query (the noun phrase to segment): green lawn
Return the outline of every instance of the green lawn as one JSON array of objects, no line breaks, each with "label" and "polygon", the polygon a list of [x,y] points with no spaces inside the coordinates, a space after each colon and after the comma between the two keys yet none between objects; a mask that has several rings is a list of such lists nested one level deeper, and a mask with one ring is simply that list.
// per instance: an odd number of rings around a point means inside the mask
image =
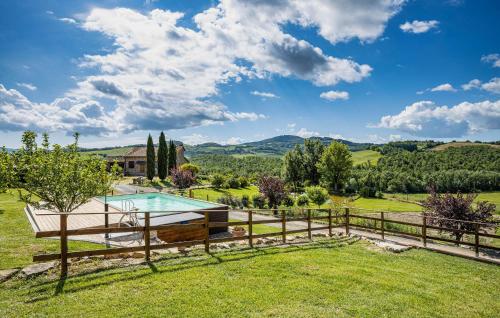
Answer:
[{"label": "green lawn", "polygon": [[413,250],[400,254],[378,251],[363,241],[342,247],[334,241],[324,241],[301,247],[248,249],[236,252],[218,252],[208,255],[201,252],[189,257],[170,257],[142,266],[94,271],[90,273],[71,276],[63,283],[55,278],[42,277],[29,280],[16,279],[3,284],[0,290],[0,317],[30,317],[34,316],[67,317],[136,317],[358,317],[495,317],[500,311],[500,267],[421,250]]},{"label": "green lawn", "polygon": [[[56,252],[59,250],[59,241],[51,239],[38,239],[36,238],[23,209],[25,204],[17,200],[17,192],[12,190],[7,193],[0,194],[0,269],[10,268],[23,266],[32,263],[32,256],[37,253]],[[69,241],[69,250],[77,250],[102,248],[101,245],[83,242]]]},{"label": "green lawn", "polygon": [[358,151],[352,152],[353,159],[354,165],[358,165],[369,161],[372,163],[370,164],[376,164],[377,162],[382,156],[379,152],[371,150],[361,150],[363,151]]},{"label": "green lawn", "polygon": [[[475,201],[487,201],[492,203],[496,205],[496,210],[497,214],[500,214],[500,191],[494,192],[483,192],[479,194]],[[389,198],[393,197],[394,198],[398,198],[403,200],[416,201],[420,201],[424,200],[428,197],[428,193],[406,194],[397,193],[395,194],[384,194],[385,197]]]},{"label": "green lawn", "polygon": [[[252,233],[255,234],[259,234],[272,233],[281,231],[281,227],[275,227],[263,224],[256,224],[252,226]],[[229,222],[238,222],[242,220],[234,219],[230,219]],[[248,234],[248,227],[249,226],[246,225],[242,226],[247,232]]]},{"label": "green lawn", "polygon": [[230,194],[240,199],[244,194],[248,195],[251,199],[253,195],[259,194],[258,188],[252,185],[246,188],[232,189],[219,189],[209,188],[197,189],[193,190],[193,194],[196,199],[206,200],[216,202],[218,198],[219,198],[227,194]]}]

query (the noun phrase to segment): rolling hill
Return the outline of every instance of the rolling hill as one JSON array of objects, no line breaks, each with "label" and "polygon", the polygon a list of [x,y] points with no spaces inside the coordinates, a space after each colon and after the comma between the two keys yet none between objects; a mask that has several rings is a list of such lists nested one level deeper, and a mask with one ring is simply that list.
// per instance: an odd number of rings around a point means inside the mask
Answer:
[{"label": "rolling hill", "polygon": [[441,144],[431,149],[435,151],[440,151],[448,149],[452,147],[464,147],[479,146],[483,146],[492,147],[498,149],[500,149],[500,144],[481,143],[475,142],[449,142],[451,143]]}]

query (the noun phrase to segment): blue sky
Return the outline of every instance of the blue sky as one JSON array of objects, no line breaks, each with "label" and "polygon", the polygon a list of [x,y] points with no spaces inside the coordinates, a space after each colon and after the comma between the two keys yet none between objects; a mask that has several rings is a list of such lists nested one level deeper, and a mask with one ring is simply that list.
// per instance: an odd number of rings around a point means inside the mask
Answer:
[{"label": "blue sky", "polygon": [[329,136],[356,141],[384,142],[403,139],[482,140],[500,140],[500,4],[496,1],[413,1],[391,0],[368,1],[284,0],[262,1],[237,0],[211,1],[116,1],[1,1],[0,7],[0,145],[18,147],[22,130],[49,131],[54,142],[67,143],[73,131],[80,131],[82,146],[95,147],[144,143],[148,133],[157,134],[163,129],[170,137],[192,144],[204,142],[235,143],[257,140],[282,134],[293,134],[303,136]]}]

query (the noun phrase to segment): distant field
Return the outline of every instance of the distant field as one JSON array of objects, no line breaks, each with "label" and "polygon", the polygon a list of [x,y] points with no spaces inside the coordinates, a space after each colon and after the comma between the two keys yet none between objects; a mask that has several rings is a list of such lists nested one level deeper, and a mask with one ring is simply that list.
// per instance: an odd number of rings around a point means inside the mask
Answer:
[{"label": "distant field", "polygon": [[496,149],[500,149],[500,145],[492,144],[481,143],[463,142],[450,142],[452,143],[448,143],[436,146],[437,147],[432,148],[432,150],[438,151],[445,150],[451,147],[457,147],[476,146],[488,146],[496,148]]},{"label": "distant field", "polygon": [[[394,200],[371,198],[363,198],[361,197],[353,201],[347,201],[347,197],[335,196],[335,195],[331,198],[338,203],[349,206],[362,209],[378,211],[405,212],[418,212],[422,209],[420,205],[409,203],[396,201]],[[359,212],[363,212],[362,210]]]},{"label": "distant field", "polygon": [[111,156],[120,156],[125,154],[129,152],[133,147],[122,147],[120,148],[115,148],[103,150],[99,150],[87,151],[81,152],[84,154],[95,154]]},{"label": "distant field", "polygon": [[211,188],[199,189],[193,190],[193,194],[196,199],[206,200],[216,202],[218,198],[219,198],[225,195],[230,194],[240,199],[245,194],[249,196],[250,198],[254,195],[258,194],[259,192],[257,187],[252,185],[246,188],[234,189],[217,189]]},{"label": "distant field", "polygon": [[354,161],[354,165],[358,165],[369,161],[373,164],[376,164],[378,161],[382,156],[379,152],[371,150],[361,150],[363,151],[358,151],[352,152],[353,160]]}]

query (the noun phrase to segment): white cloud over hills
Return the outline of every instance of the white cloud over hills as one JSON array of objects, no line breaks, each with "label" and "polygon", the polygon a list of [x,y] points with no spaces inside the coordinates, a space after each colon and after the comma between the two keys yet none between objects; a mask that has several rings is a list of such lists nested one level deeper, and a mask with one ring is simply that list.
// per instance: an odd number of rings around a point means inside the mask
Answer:
[{"label": "white cloud over hills", "polygon": [[434,28],[438,28],[439,22],[435,20],[423,21],[415,20],[411,22],[404,22],[406,23],[400,25],[400,29],[404,31],[404,32],[418,34],[427,32]]},{"label": "white cloud over hills", "polygon": [[331,86],[341,81],[350,83],[357,82],[370,75],[372,68],[348,58],[339,58],[325,54],[320,48],[284,32],[282,26],[288,23],[316,29],[318,34],[333,44],[354,39],[364,42],[374,41],[383,33],[386,23],[402,6],[403,0],[383,0],[363,2],[315,0],[308,1],[288,0],[263,1],[221,0],[218,4],[194,16],[195,28],[188,28],[179,23],[184,13],[157,9],[146,13],[124,8],[106,9],[94,8],[86,15],[79,15],[79,21],[63,21],[80,27],[84,30],[103,34],[113,41],[114,50],[106,54],[86,55],[81,58],[80,66],[92,74],[79,80],[76,87],[51,103],[38,103],[30,100],[17,91],[0,86],[0,130],[20,130],[24,129],[78,131],[84,134],[107,134],[129,132],[136,130],[177,129],[241,120],[255,120],[266,118],[263,114],[230,111],[231,106],[216,101],[222,84],[237,83],[244,78],[270,78],[274,76],[291,77],[311,82],[318,86]]},{"label": "white cloud over hills", "polygon": [[481,132],[487,130],[500,129],[500,101],[486,101],[474,103],[464,102],[451,107],[445,106],[439,106],[430,101],[420,101],[407,106],[400,114],[384,116],[375,127],[382,128],[396,129],[418,137],[447,138],[460,137],[468,134]]}]

